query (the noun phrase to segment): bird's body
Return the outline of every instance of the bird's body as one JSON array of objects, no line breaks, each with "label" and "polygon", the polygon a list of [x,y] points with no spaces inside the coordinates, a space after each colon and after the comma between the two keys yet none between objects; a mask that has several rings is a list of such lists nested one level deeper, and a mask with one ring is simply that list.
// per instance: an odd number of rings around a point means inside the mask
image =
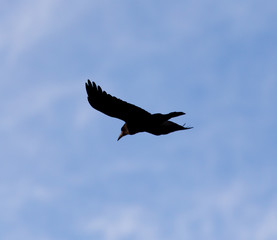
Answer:
[{"label": "bird's body", "polygon": [[89,79],[86,85],[86,89],[88,96],[88,100],[91,106],[97,110],[109,116],[121,119],[126,122],[121,129],[121,134],[118,139],[128,134],[132,135],[141,132],[147,132],[152,134],[157,135],[167,134],[175,131],[182,130],[190,129],[192,128],[187,128],[170,121],[168,119],[175,117],[186,114],[182,112],[172,112],[167,114],[155,113],[157,114],[152,114],[134,105],[121,100],[108,94],[93,82],[93,85]]}]

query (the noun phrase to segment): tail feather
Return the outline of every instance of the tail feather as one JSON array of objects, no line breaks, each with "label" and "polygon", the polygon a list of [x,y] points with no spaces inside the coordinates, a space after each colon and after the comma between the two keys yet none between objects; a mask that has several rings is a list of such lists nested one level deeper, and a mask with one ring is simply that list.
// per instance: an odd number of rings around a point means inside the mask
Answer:
[{"label": "tail feather", "polygon": [[185,127],[178,124],[170,121],[165,121],[167,122],[163,123],[160,130],[161,130],[161,134],[166,134],[176,131],[183,130],[187,130],[193,128],[191,127]]},{"label": "tail feather", "polygon": [[186,123],[181,126],[185,129],[184,130],[192,129],[194,127],[185,127]]},{"label": "tail feather", "polygon": [[171,121],[164,121],[162,124],[155,128],[149,128],[149,129],[145,131],[155,135],[160,135],[169,134],[169,133],[181,130],[187,130],[192,128],[194,127],[184,127],[184,124],[183,126],[178,124]]},{"label": "tail feather", "polygon": [[165,115],[169,118],[167,119],[169,119],[183,115],[185,115],[185,113],[183,112],[172,112]]}]

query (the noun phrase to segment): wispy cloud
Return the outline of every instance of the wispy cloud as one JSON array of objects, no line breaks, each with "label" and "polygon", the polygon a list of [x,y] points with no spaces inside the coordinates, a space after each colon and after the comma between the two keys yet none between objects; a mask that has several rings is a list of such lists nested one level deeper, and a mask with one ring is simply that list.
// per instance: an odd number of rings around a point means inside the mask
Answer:
[{"label": "wispy cloud", "polygon": [[2,41],[1,46],[6,49],[6,60],[9,64],[13,64],[17,59],[19,55],[26,51],[37,41],[44,36],[50,31],[53,26],[55,20],[55,11],[60,1],[43,1],[45,0],[36,1],[28,0],[30,1],[20,2],[16,5],[7,5],[6,11],[10,13],[6,17],[5,15],[1,25],[2,32],[0,33],[2,37]]},{"label": "wispy cloud", "polygon": [[109,240],[130,239],[159,239],[157,235],[158,231],[157,227],[151,219],[150,214],[149,214],[139,207],[133,206],[125,206],[123,207],[109,207],[101,214],[81,223],[82,227],[83,228],[79,229],[89,236],[95,238]]},{"label": "wispy cloud", "polygon": [[[161,1],[159,7],[155,1],[130,3],[126,1],[84,1],[73,3],[61,0],[28,0],[6,5],[5,14],[1,15],[0,31],[1,77],[0,125],[1,161],[0,207],[3,226],[14,226],[0,233],[2,239],[89,239],[93,238],[109,240],[124,239],[211,239],[266,240],[276,237],[277,212],[275,163],[272,159],[277,154],[274,145],[276,114],[275,107],[276,93],[275,38],[276,2],[268,0],[264,2],[247,0],[243,1]],[[184,121],[195,127],[192,131],[158,138],[144,134],[130,137],[120,143],[108,138],[120,130],[121,123],[91,109],[86,99],[84,82],[92,72],[95,79],[109,93],[153,111],[187,110],[187,117],[175,121]],[[44,59],[43,63],[52,63],[50,69],[36,60]],[[36,78],[45,74],[53,76],[49,81],[44,77]],[[38,213],[46,216],[40,221]],[[46,53],[52,49],[50,58]]]},{"label": "wispy cloud", "polygon": [[4,5],[6,8],[6,12],[2,17],[0,25],[0,37],[1,35],[0,48],[5,55],[4,62],[7,67],[13,67],[17,62],[19,57],[23,54],[28,54],[37,43],[46,39],[64,26],[73,22],[75,17],[82,13],[86,8],[88,2],[86,1],[79,2],[78,4],[74,3],[68,5],[65,0],[41,0],[37,1],[29,0],[27,1],[17,1],[17,4],[8,4]]}]

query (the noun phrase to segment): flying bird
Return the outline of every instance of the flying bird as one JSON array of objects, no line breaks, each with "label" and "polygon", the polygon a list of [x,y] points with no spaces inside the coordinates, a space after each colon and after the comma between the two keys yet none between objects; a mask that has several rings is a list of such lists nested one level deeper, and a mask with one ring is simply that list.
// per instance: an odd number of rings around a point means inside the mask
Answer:
[{"label": "flying bird", "polygon": [[143,109],[132,104],[128,103],[108,94],[93,82],[92,84],[90,80],[86,83],[86,89],[88,97],[88,101],[93,108],[111,117],[117,118],[122,120],[126,123],[122,127],[120,137],[119,135],[118,140],[126,135],[132,135],[141,132],[147,132],[156,135],[161,135],[170,133],[175,131],[191,129],[193,127],[186,127],[182,126],[168,120],[174,117],[180,116],[186,114],[183,112],[171,112],[167,114],[163,114],[159,113],[152,114]]}]

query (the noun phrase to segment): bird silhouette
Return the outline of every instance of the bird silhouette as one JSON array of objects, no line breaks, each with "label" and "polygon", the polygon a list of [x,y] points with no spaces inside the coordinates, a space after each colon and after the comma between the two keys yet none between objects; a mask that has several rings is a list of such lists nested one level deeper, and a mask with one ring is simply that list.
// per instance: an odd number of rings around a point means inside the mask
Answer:
[{"label": "bird silhouette", "polygon": [[132,135],[141,132],[147,132],[156,135],[161,135],[170,133],[175,131],[191,129],[193,127],[186,127],[182,126],[168,120],[174,117],[180,116],[186,114],[183,112],[171,112],[167,114],[163,114],[159,113],[152,114],[143,109],[132,104],[128,103],[108,94],[93,82],[92,84],[90,80],[86,83],[86,89],[88,97],[88,101],[93,108],[111,117],[117,118],[122,120],[126,123],[122,127],[120,137],[119,135],[118,140],[126,135]]}]

